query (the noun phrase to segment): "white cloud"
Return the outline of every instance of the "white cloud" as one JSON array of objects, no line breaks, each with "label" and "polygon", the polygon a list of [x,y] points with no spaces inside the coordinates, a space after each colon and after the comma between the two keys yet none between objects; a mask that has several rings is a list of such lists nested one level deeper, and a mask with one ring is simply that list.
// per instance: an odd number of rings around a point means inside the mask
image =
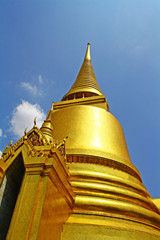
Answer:
[{"label": "white cloud", "polygon": [[35,96],[36,94],[36,96],[39,95],[41,96],[42,94],[42,90],[43,90],[41,85],[43,84],[43,80],[42,75],[39,74],[36,78],[33,78],[32,82],[33,80],[34,84],[33,83],[31,84],[30,82],[24,81],[20,83],[20,86],[30,93],[31,94]]},{"label": "white cloud", "polygon": [[33,126],[34,118],[37,117],[37,126],[40,128],[45,118],[45,115],[43,109],[37,104],[32,104],[24,100],[22,100],[22,103],[17,106],[14,110],[12,116],[12,118],[10,122],[11,126],[10,130],[14,135],[14,136],[19,138],[23,136],[25,128],[27,127],[27,131],[29,131]]},{"label": "white cloud", "polygon": [[2,129],[0,127],[0,137],[2,137]]},{"label": "white cloud", "polygon": [[22,87],[32,94],[35,95],[38,93],[38,90],[36,86],[32,86],[30,83],[26,82],[21,82],[21,87]]},{"label": "white cloud", "polygon": [[0,151],[0,159],[2,156],[2,151]]},{"label": "white cloud", "polygon": [[38,75],[38,80],[41,85],[43,82],[42,76],[40,75]]}]

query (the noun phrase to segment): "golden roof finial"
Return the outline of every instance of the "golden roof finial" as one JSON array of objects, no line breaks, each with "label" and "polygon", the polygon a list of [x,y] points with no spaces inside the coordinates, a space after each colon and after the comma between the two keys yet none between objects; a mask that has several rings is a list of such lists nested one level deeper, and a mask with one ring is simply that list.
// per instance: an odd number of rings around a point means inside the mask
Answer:
[{"label": "golden roof finial", "polygon": [[73,85],[69,91],[62,99],[62,100],[73,99],[74,95],[78,94],[79,93],[89,93],[90,95],[91,96],[95,94],[96,95],[102,95],[102,93],[100,89],[96,80],[96,79],[92,65],[91,60],[90,47],[90,43],[87,44],[87,49],[83,64],[76,79],[76,80]]},{"label": "golden roof finial", "polygon": [[36,121],[37,116],[36,118],[35,116],[34,121],[34,128],[37,128]]},{"label": "golden roof finial", "polygon": [[13,145],[13,140],[11,140],[10,143],[10,147],[14,146]]},{"label": "golden roof finial", "polygon": [[24,131],[24,139],[27,139],[27,126]]},{"label": "golden roof finial", "polygon": [[87,49],[85,57],[85,60],[91,60],[90,47],[91,44],[89,42],[87,45]]},{"label": "golden roof finial", "polygon": [[26,137],[27,133],[27,126],[24,131],[24,134]]}]

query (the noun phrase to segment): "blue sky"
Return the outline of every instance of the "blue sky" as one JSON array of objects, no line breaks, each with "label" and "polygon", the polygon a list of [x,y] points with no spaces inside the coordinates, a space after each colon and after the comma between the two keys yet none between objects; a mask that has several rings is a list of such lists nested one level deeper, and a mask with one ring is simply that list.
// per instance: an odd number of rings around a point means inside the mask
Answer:
[{"label": "blue sky", "polygon": [[143,182],[152,197],[160,197],[160,106],[160,13],[160,0],[107,0],[103,1],[95,0],[76,1],[36,0],[0,0],[0,84],[1,88],[0,99],[1,106],[0,115],[0,150],[2,151],[12,138],[15,142],[23,133],[25,127],[32,128],[35,113],[38,118],[38,124],[40,125],[51,106],[52,101],[60,101],[63,96],[69,89],[75,80],[84,58],[87,42],[91,42],[91,49],[92,63],[100,89],[105,95],[108,101],[111,113],[118,119],[123,127],[129,151],[133,164],[137,167],[141,174]]}]

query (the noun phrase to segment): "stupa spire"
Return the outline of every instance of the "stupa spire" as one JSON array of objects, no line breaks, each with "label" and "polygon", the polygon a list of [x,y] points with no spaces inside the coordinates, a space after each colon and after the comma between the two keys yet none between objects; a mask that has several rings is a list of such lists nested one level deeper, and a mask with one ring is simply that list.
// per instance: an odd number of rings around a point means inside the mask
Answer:
[{"label": "stupa spire", "polygon": [[91,44],[89,42],[87,45],[87,49],[85,57],[85,60],[91,60],[90,47]]},{"label": "stupa spire", "polygon": [[87,44],[87,49],[83,64],[76,79],[76,80],[73,85],[69,91],[62,99],[63,100],[73,99],[76,98],[87,97],[95,95],[102,95],[102,93],[100,89],[96,80],[96,79],[92,65],[91,60],[90,47],[90,43]]}]

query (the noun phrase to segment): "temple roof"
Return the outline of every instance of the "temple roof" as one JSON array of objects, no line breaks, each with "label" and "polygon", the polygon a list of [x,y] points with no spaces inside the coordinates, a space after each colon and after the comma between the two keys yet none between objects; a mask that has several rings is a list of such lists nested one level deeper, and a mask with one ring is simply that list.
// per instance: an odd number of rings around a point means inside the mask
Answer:
[{"label": "temple roof", "polygon": [[90,43],[87,44],[87,49],[83,64],[76,79],[76,80],[73,85],[69,91],[62,99],[63,100],[72,99],[74,98],[85,97],[84,94],[87,96],[100,95],[102,95],[102,93],[100,89],[96,80],[96,79],[92,65],[91,60],[90,47]]}]

